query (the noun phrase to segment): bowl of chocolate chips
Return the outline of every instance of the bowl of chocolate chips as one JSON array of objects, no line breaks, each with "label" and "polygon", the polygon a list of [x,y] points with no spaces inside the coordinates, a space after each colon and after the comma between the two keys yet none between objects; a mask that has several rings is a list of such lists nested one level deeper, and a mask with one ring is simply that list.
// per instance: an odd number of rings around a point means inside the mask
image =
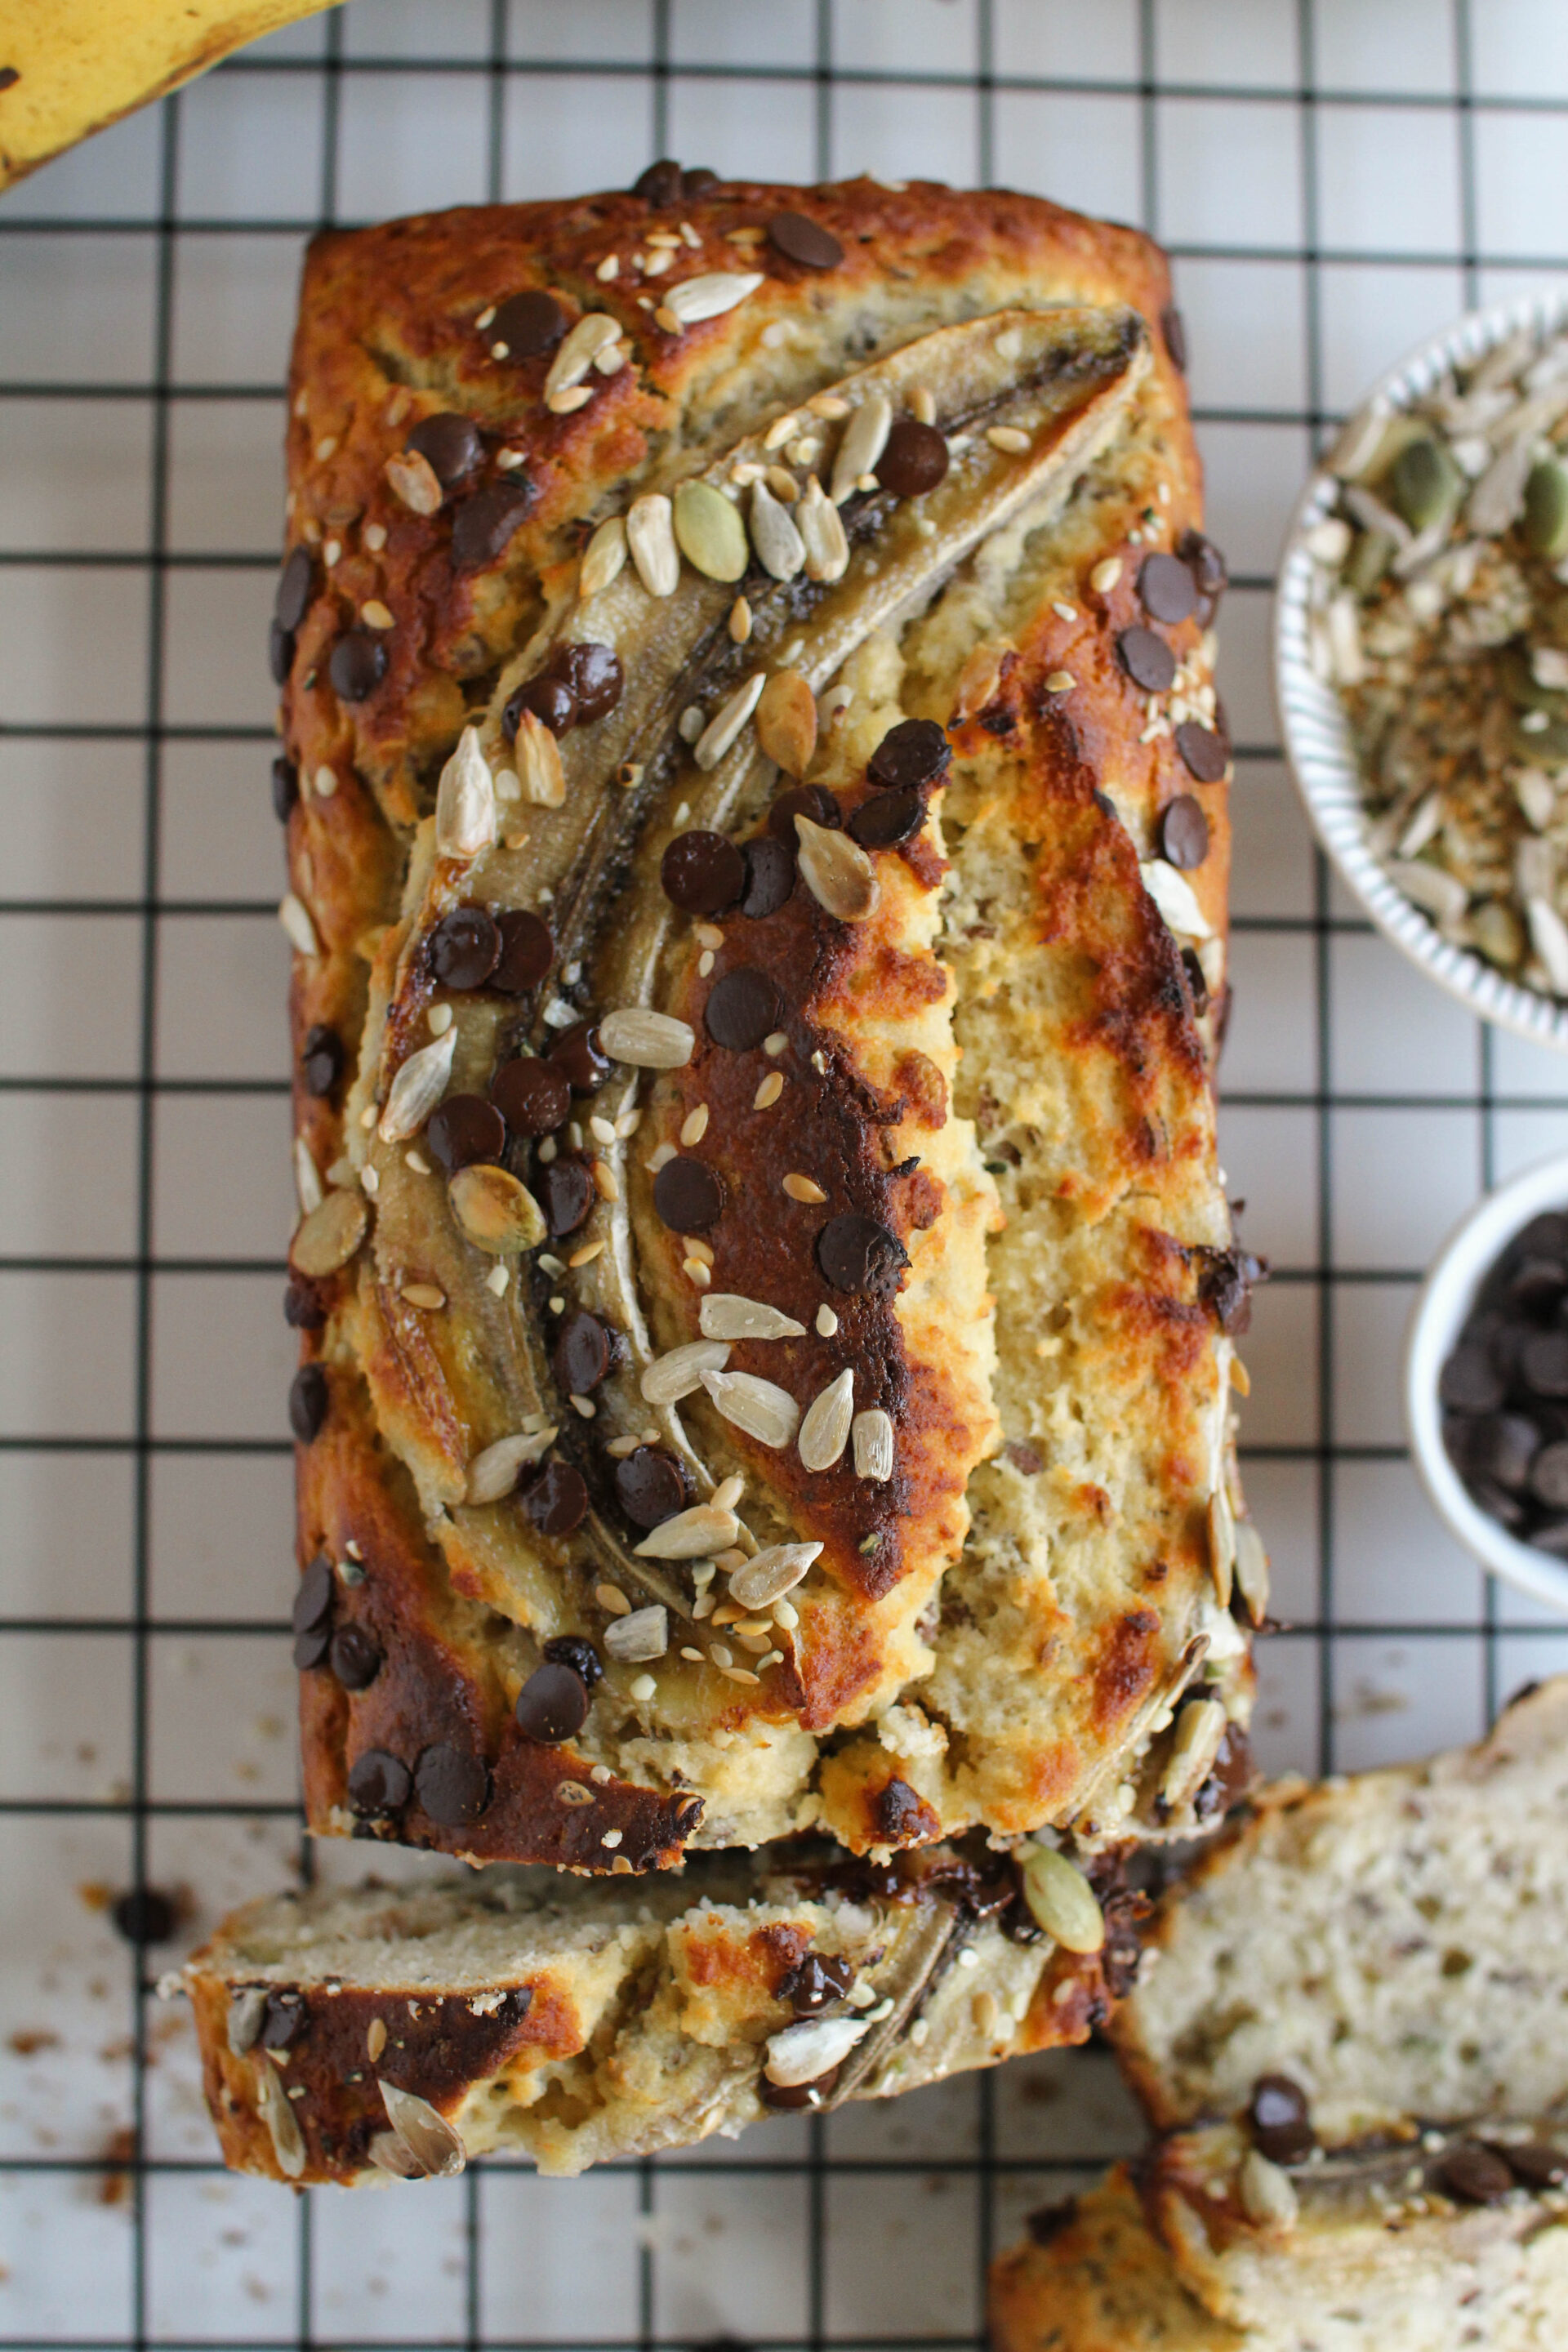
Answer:
[{"label": "bowl of chocolate chips", "polygon": [[1478,1203],[1444,1244],[1416,1301],[1406,1341],[1404,1401],[1413,1458],[1435,1507],[1454,1535],[1489,1569],[1537,1600],[1568,1613],[1568,1153],[1560,1153],[1521,1172]]}]

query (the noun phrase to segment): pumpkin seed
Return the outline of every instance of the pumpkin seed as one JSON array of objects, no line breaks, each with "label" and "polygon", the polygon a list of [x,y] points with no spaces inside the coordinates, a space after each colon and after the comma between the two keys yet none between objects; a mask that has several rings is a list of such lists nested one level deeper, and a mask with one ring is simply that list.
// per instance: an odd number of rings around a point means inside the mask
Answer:
[{"label": "pumpkin seed", "polygon": [[731,1352],[729,1346],[707,1338],[677,1347],[650,1364],[641,1376],[640,1391],[644,1401],[658,1406],[669,1405],[700,1390],[703,1371],[721,1371]]},{"label": "pumpkin seed", "polygon": [[797,1448],[802,1464],[811,1473],[825,1471],[838,1462],[848,1441],[853,1412],[854,1372],[847,1367],[812,1402],[800,1426]]},{"label": "pumpkin seed", "polygon": [[370,1212],[362,1192],[346,1190],[330,1192],[297,1227],[289,1248],[289,1262],[296,1271],[311,1279],[323,1279],[347,1265],[360,1248],[369,1226]]},{"label": "pumpkin seed", "polygon": [[821,827],[801,814],[795,818],[799,845],[799,867],[810,891],[826,911],[841,920],[855,922],[866,919],[875,909],[879,900],[879,887],[871,857],[847,834]]},{"label": "pumpkin seed", "polygon": [[536,1247],[546,1238],[546,1223],[533,1196],[517,1178],[500,1167],[477,1163],[460,1169],[448,1181],[448,1196],[456,1220],[466,1237],[479,1248],[496,1256],[518,1254]]},{"label": "pumpkin seed", "polygon": [[390,1144],[405,1140],[418,1131],[439,1102],[449,1078],[458,1033],[455,1025],[438,1039],[410,1055],[395,1073],[378,1127],[381,1141]]},{"label": "pumpkin seed", "polygon": [[891,1477],[894,1463],[894,1428],[890,1417],[883,1409],[866,1410],[854,1417],[851,1429],[856,1475],[862,1479],[885,1481]]},{"label": "pumpkin seed", "polygon": [[521,1468],[540,1460],[560,1433],[556,1427],[547,1427],[534,1433],[521,1433],[497,1441],[472,1458],[468,1468],[465,1501],[471,1506],[487,1505],[512,1493]]},{"label": "pumpkin seed", "polygon": [[665,294],[665,305],[682,328],[728,313],[764,282],[761,273],[709,272],[670,287]]},{"label": "pumpkin seed", "polygon": [[744,1610],[760,1610],[770,1606],[800,1583],[824,1548],[820,1542],[769,1546],[732,1571],[728,1588],[730,1600]]},{"label": "pumpkin seed", "polygon": [[1389,471],[1388,487],[1392,505],[1414,531],[1422,531],[1452,506],[1464,481],[1447,449],[1428,435],[1409,442],[1396,456]]},{"label": "pumpkin seed", "polygon": [[705,1371],[700,1375],[701,1384],[722,1418],[771,1448],[781,1450],[795,1437],[800,1411],[788,1392],[776,1384],[752,1374]]},{"label": "pumpkin seed", "polygon": [[695,1034],[690,1025],[679,1018],[639,1007],[628,1007],[611,1012],[599,1022],[600,1039],[605,1051],[611,1058],[635,1067],[666,1069],[686,1066],[690,1061],[695,1045]]},{"label": "pumpkin seed", "polygon": [[682,483],[674,494],[673,532],[679,548],[697,571],[710,579],[727,583],[740,580],[748,566],[749,548],[738,508],[718,489],[707,481],[694,480]]},{"label": "pumpkin seed", "polygon": [[671,501],[662,494],[649,493],[635,500],[626,519],[626,540],[637,569],[647,593],[659,599],[674,593],[679,580],[679,554],[673,533]]},{"label": "pumpkin seed", "polygon": [[1544,458],[1531,467],[1524,488],[1524,520],[1526,535],[1531,550],[1545,560],[1555,561],[1568,551],[1568,470],[1557,460]]},{"label": "pumpkin seed", "polygon": [[1084,1955],[1100,1950],[1104,1942],[1104,1922],[1099,1903],[1086,1877],[1063,1853],[1042,1846],[1029,1852],[1023,1866],[1024,1893],[1031,1914],[1043,1930],[1066,1949]]},{"label": "pumpkin seed", "polygon": [[872,472],[886,445],[891,423],[891,405],[886,395],[874,392],[854,410],[842,436],[832,472],[830,495],[834,505],[841,505],[857,488],[860,477]]},{"label": "pumpkin seed", "polygon": [[462,730],[456,750],[442,770],[437,790],[435,826],[437,853],[449,859],[471,861],[494,844],[497,831],[497,802],[489,768],[480,749],[479,730],[470,725]]},{"label": "pumpkin seed", "polygon": [[771,577],[783,583],[795,577],[805,562],[805,546],[786,507],[774,495],[764,479],[753,484],[750,510],[751,538],[760,562]]},{"label": "pumpkin seed", "polygon": [[799,780],[805,773],[816,747],[818,720],[816,701],[805,677],[795,669],[782,669],[767,679],[756,708],[756,734],[762,752],[789,775]]},{"label": "pumpkin seed", "polygon": [[849,561],[848,544],[837,507],[828,500],[814,473],[795,509],[795,520],[805,551],[805,568],[808,578],[818,583],[831,583],[843,576]]},{"label": "pumpkin seed", "polygon": [[660,1524],[636,1547],[637,1556],[668,1560],[696,1559],[720,1551],[735,1542],[740,1526],[733,1511],[709,1505],[693,1506]]},{"label": "pumpkin seed", "polygon": [[612,517],[600,525],[593,535],[584,554],[579,577],[579,596],[586,600],[608,587],[617,578],[627,559],[628,548],[626,521],[620,517]]},{"label": "pumpkin seed", "polygon": [[425,2098],[377,2078],[392,2129],[427,2177],[447,2177],[463,2172],[467,2159],[465,2144],[451,2124]]},{"label": "pumpkin seed", "polygon": [[1237,2189],[1241,2204],[1249,2220],[1258,2226],[1290,2229],[1298,2222],[1300,2210],[1297,2191],[1287,2171],[1253,2147],[1244,2155],[1237,2174]]},{"label": "pumpkin seed", "polygon": [[706,1339],[718,1340],[773,1339],[804,1336],[805,1327],[798,1321],[773,1307],[739,1295],[710,1293],[703,1297],[700,1309],[700,1327]]},{"label": "pumpkin seed", "polygon": [[1160,1787],[1161,1801],[1173,1813],[1186,1804],[1207,1778],[1226,1727],[1226,1709],[1217,1699],[1200,1698],[1188,1701],[1178,1713],[1173,1748]]}]

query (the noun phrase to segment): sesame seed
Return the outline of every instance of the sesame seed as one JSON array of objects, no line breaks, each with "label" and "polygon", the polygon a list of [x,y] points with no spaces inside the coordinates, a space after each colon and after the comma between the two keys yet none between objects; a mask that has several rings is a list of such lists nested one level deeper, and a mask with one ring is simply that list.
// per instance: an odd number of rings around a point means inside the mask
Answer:
[{"label": "sesame seed", "polygon": [[607,1202],[617,1202],[620,1197],[620,1189],[615,1174],[606,1162],[596,1160],[592,1163],[595,1184],[599,1193]]},{"label": "sesame seed", "polygon": [[366,1105],[360,1114],[359,1123],[362,1129],[368,1130],[376,1125],[380,1114],[374,1103]]},{"label": "sesame seed", "polygon": [[763,1049],[769,1057],[776,1057],[786,1049],[788,1043],[787,1034],[782,1031],[772,1032],[764,1040]]},{"label": "sesame seed", "polygon": [[582,408],[592,398],[592,388],[584,383],[571,387],[560,389],[547,395],[545,404],[548,410],[554,415],[569,415]]},{"label": "sesame seed", "polygon": [[374,552],[380,552],[386,545],[387,534],[385,527],[379,523],[371,523],[364,526],[362,534],[363,546]]},{"label": "sesame seed", "polygon": [[704,978],[709,977],[713,970],[715,959],[713,951],[709,950],[703,951],[700,959],[698,969],[699,976]]},{"label": "sesame seed", "polygon": [[809,411],[816,415],[832,421],[841,420],[850,414],[850,404],[839,395],[823,393],[812,396],[805,404]]},{"label": "sesame seed", "polygon": [[314,446],[314,456],[317,462],[325,463],[334,455],[339,445],[337,436],[327,436],[318,439]]},{"label": "sesame seed", "polygon": [[607,1583],[600,1583],[595,1587],[595,1598],[605,1610],[616,1617],[631,1614],[631,1605],[623,1592],[617,1588]]},{"label": "sesame seed", "polygon": [[722,1643],[715,1643],[710,1646],[710,1654],[712,1663],[722,1670],[733,1665],[733,1654]]},{"label": "sesame seed", "polygon": [[704,1655],[699,1649],[689,1646],[682,1646],[679,1652],[679,1658],[693,1663],[701,1663]]},{"label": "sesame seed", "polygon": [[595,1783],[602,1786],[609,1783],[615,1778],[611,1768],[603,1764],[597,1764],[591,1768],[590,1778]]},{"label": "sesame seed", "polygon": [[664,1141],[657,1147],[645,1164],[648,1173],[657,1174],[661,1168],[677,1156],[675,1146]]},{"label": "sesame seed", "polygon": [[758,1110],[769,1108],[779,1099],[784,1090],[784,1081],[782,1074],[775,1070],[764,1077],[759,1086],[754,1097],[753,1108]]},{"label": "sesame seed", "polygon": [[757,1674],[737,1666],[728,1666],[721,1669],[727,1678],[735,1683],[755,1686],[760,1683],[760,1677]]},{"label": "sesame seed", "polygon": [[795,1630],[799,1624],[798,1612],[792,1602],[785,1598],[781,1598],[773,1604],[773,1613],[775,1624],[787,1630]]},{"label": "sesame seed", "polygon": [[617,1437],[608,1442],[605,1451],[613,1459],[624,1459],[637,1449],[639,1442],[635,1433],[627,1433]]},{"label": "sesame seed", "polygon": [[446,1294],[434,1285],[415,1283],[403,1285],[400,1295],[405,1302],[416,1307],[435,1312],[447,1305]]},{"label": "sesame seed", "polygon": [[499,1265],[492,1268],[485,1278],[488,1288],[498,1297],[504,1296],[510,1283],[510,1271],[505,1265]]},{"label": "sesame seed", "polygon": [[748,1555],[738,1548],[728,1548],[715,1557],[714,1568],[728,1573],[743,1565]]},{"label": "sesame seed", "polygon": [[1064,694],[1074,689],[1078,681],[1071,672],[1065,670],[1057,670],[1047,675],[1045,683],[1047,691],[1055,694]]},{"label": "sesame seed", "polygon": [[694,1257],[689,1256],[683,1260],[683,1270],[696,1286],[703,1289],[710,1286],[711,1274],[708,1265]]},{"label": "sesame seed", "polygon": [[542,1164],[549,1165],[556,1159],[559,1150],[554,1136],[547,1136],[542,1139],[536,1150],[536,1157]]},{"label": "sesame seed", "polygon": [[713,1507],[733,1510],[743,1491],[744,1480],[739,1474],[731,1474],[716,1486],[711,1500]]},{"label": "sesame seed", "polygon": [[986,429],[985,438],[993,447],[1005,454],[1026,454],[1030,446],[1029,436],[1016,426],[994,425]]},{"label": "sesame seed", "polygon": [[342,551],[342,541],[335,537],[326,541],[322,551],[323,562],[328,569],[333,568],[341,559]]},{"label": "sesame seed", "polygon": [[496,306],[492,304],[487,307],[477,318],[475,321],[476,330],[482,331],[491,323],[496,314]]},{"label": "sesame seed", "polygon": [[412,1171],[421,1175],[427,1175],[433,1172],[429,1163],[416,1149],[410,1149],[405,1155],[405,1163]]},{"label": "sesame seed", "polygon": [[597,1408],[593,1400],[586,1396],[574,1392],[570,1395],[570,1402],[577,1413],[584,1420],[595,1419]]},{"label": "sesame seed", "polygon": [[710,924],[700,922],[693,926],[693,936],[700,947],[716,950],[724,944],[724,935],[721,929]]},{"label": "sesame seed", "polygon": [[655,1445],[659,1440],[661,1433],[658,1425],[647,1425],[641,1432],[642,1443]]},{"label": "sesame seed", "polygon": [[371,628],[383,631],[394,627],[395,620],[390,609],[381,601],[374,599],[368,601],[362,606],[360,617],[363,624]]},{"label": "sesame seed", "polygon": [[826,1338],[834,1336],[837,1331],[839,1319],[835,1310],[825,1304],[819,1307],[816,1319],[816,1328],[818,1335]]},{"label": "sesame seed", "polygon": [[319,797],[325,799],[334,795],[338,788],[338,780],[335,770],[329,764],[322,764],[316,769],[311,779],[312,789]]},{"label": "sesame seed", "polygon": [[747,600],[742,596],[736,599],[728,617],[728,632],[734,644],[742,645],[748,642],[752,633],[752,616],[751,607]]},{"label": "sesame seed", "polygon": [[822,1049],[815,1049],[810,1057],[811,1066],[820,1075],[826,1075],[826,1055]]},{"label": "sesame seed", "polygon": [[629,1695],[635,1701],[645,1703],[651,1700],[657,1694],[657,1684],[655,1678],[650,1675],[645,1673],[635,1677],[628,1686]]},{"label": "sesame seed", "polygon": [[788,1196],[798,1202],[814,1204],[824,1202],[827,1197],[825,1191],[812,1178],[792,1171],[783,1179],[783,1188]]},{"label": "sesame seed", "polygon": [[366,1194],[374,1197],[379,1190],[380,1178],[377,1170],[373,1166],[367,1166],[362,1171],[361,1182]]},{"label": "sesame seed", "polygon": [[595,268],[595,278],[600,282],[609,282],[618,276],[620,265],[618,255],[611,254],[604,258]]},{"label": "sesame seed", "polygon": [[526,450],[509,447],[498,450],[494,460],[498,469],[503,471],[516,470],[526,463]]},{"label": "sesame seed", "polygon": [[597,1240],[585,1245],[570,1255],[567,1262],[569,1268],[575,1270],[593,1262],[602,1252],[605,1245],[603,1240]]},{"label": "sesame seed", "polygon": [[1171,502],[1172,493],[1171,487],[1168,482],[1161,481],[1157,486],[1157,495],[1161,504],[1167,505]]},{"label": "sesame seed", "polygon": [[565,1264],[558,1257],[550,1253],[542,1252],[536,1262],[542,1270],[551,1276],[559,1276],[566,1271]]},{"label": "sesame seed", "polygon": [[549,1312],[557,1315],[563,1313],[565,1307],[565,1297],[561,1295],[555,1295],[551,1297],[547,1303]]},{"label": "sesame seed", "polygon": [[426,1018],[431,1034],[438,1037],[446,1033],[452,1025],[454,1018],[454,1009],[450,1003],[443,1003],[430,1006]]},{"label": "sesame seed", "polygon": [[606,1145],[612,1144],[616,1139],[615,1125],[600,1114],[592,1114],[588,1121],[589,1132],[600,1142]]},{"label": "sesame seed", "polygon": [[603,1833],[601,1843],[605,1848],[613,1850],[621,1844],[623,1834],[622,1831],[613,1829]]},{"label": "sesame seed", "polygon": [[666,305],[659,305],[654,312],[656,322],[667,333],[678,335],[682,331],[681,322],[676,313]]},{"label": "sesame seed", "polygon": [[707,1103],[700,1103],[694,1108],[683,1123],[679,1132],[679,1139],[682,1147],[690,1147],[700,1141],[705,1133],[709,1123],[710,1112]]},{"label": "sesame seed", "polygon": [[1077,608],[1069,604],[1058,599],[1053,604],[1054,611],[1066,622],[1076,622],[1079,616]]}]

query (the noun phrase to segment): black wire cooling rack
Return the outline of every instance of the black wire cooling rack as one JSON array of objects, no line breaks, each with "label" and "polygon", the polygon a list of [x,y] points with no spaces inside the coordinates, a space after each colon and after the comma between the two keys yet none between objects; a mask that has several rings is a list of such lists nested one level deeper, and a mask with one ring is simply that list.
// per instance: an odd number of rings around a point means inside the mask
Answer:
[{"label": "black wire cooling rack", "polygon": [[[1231,1182],[1275,1271],[1258,1303],[1244,1461],[1292,1629],[1264,1647],[1259,1743],[1269,1764],[1333,1769],[1472,1735],[1527,1675],[1568,1662],[1568,1634],[1497,1593],[1444,1541],[1410,1479],[1394,1401],[1398,1325],[1443,1224],[1498,1174],[1568,1138],[1568,1075],[1556,1058],[1486,1032],[1415,980],[1338,894],[1283,782],[1265,674],[1269,565],[1294,488],[1363,381],[1458,309],[1561,270],[1568,36],[1542,0],[365,0],[252,51],[0,200],[0,961],[12,1017],[0,1053],[0,1525],[5,1530],[0,1811],[7,2045],[0,2053],[0,2346],[642,2347],[741,2336],[767,2352],[956,2351],[980,2342],[985,2264],[1028,2210],[1130,2143],[1133,2126],[1100,2052],[1027,2062],[879,2110],[772,2123],[742,2140],[558,2185],[503,2161],[374,2199],[228,2181],[196,2109],[188,2028],[153,2000],[156,1976],[226,1900],[305,1865],[293,1795],[282,1264],[287,1103],[261,641],[275,560],[283,367],[298,251],[319,223],[629,179],[654,155],[808,180],[857,170],[1016,184],[1142,222],[1169,244],[1187,315],[1215,529],[1237,557],[1221,670],[1237,733],[1237,1015],[1223,1129]],[[115,1937],[112,1905],[151,1888],[142,1944]]]}]

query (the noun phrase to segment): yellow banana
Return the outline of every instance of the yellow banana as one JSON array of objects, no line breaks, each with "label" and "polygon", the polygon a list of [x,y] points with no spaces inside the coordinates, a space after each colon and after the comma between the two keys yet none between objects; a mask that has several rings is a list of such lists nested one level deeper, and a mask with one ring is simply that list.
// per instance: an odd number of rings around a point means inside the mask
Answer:
[{"label": "yellow banana", "polygon": [[0,0],[0,190],[5,188],[79,141],[154,99],[161,98],[249,42],[321,8],[329,0]]}]

